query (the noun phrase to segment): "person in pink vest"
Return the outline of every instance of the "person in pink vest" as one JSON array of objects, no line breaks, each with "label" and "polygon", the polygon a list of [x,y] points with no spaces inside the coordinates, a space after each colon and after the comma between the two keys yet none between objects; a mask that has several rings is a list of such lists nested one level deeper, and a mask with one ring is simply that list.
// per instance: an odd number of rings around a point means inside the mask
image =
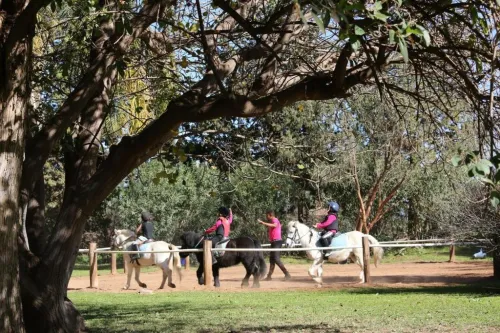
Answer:
[{"label": "person in pink vest", "polygon": [[[332,239],[338,231],[338,222],[337,217],[339,209],[338,203],[333,201],[328,203],[329,208],[326,216],[322,222],[315,225],[316,229],[322,229],[319,241],[322,247],[329,247],[331,243]],[[328,257],[331,253],[331,251],[325,251],[325,257]]]},{"label": "person in pink vest", "polygon": [[[269,240],[271,244],[271,248],[281,248],[283,243],[281,237],[281,225],[280,221],[276,218],[273,210],[268,210],[266,213],[267,222],[262,221],[258,220],[259,223],[266,226],[268,229],[268,234]],[[289,273],[280,259],[280,252],[276,251],[277,252],[270,252],[270,266],[268,274],[265,280],[268,281],[272,279],[272,275],[274,271],[276,264],[285,275],[285,280],[289,280],[291,277]]]},{"label": "person in pink vest", "polygon": [[[206,230],[205,231],[205,236],[215,232],[215,234],[212,238],[212,246],[215,247],[219,243],[225,240],[229,239],[230,232],[230,228],[233,219],[232,210],[225,207],[220,207],[218,211],[218,218],[214,225]],[[213,259],[213,264],[218,263],[214,255],[212,255]]]}]

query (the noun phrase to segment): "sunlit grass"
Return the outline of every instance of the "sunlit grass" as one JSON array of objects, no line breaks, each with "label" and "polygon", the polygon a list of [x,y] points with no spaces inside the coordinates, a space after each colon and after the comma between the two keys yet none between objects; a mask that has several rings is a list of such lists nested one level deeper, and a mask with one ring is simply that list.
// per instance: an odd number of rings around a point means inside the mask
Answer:
[{"label": "sunlit grass", "polygon": [[194,292],[160,293],[150,295],[77,292],[70,292],[69,296],[83,314],[92,332],[259,332],[482,332],[497,332],[500,328],[500,285],[410,288],[361,288],[342,290],[259,292],[234,292],[198,291]]}]

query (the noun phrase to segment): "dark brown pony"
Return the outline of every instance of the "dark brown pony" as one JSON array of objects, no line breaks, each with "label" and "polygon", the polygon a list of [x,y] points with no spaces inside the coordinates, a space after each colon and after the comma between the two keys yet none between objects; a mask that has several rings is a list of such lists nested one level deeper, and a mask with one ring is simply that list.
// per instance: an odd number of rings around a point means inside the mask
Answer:
[{"label": "dark brown pony", "polygon": [[[266,274],[266,265],[262,251],[254,252],[233,252],[226,251],[222,257],[217,258],[217,263],[213,264],[212,267],[215,287],[220,287],[219,274],[219,269],[236,265],[242,263],[246,270],[246,274],[242,281],[241,287],[245,287],[249,285],[249,278],[253,274],[253,283],[252,287],[260,287],[260,279]],[[204,236],[194,232],[186,232],[180,237],[182,249],[187,249],[202,248]],[[227,245],[227,248],[262,248],[260,242],[249,237],[238,237],[230,240]],[[195,254],[199,264],[197,271],[198,284],[204,284],[203,272],[204,272],[203,252],[196,252]],[[179,254],[183,259],[191,253],[183,252]]]}]

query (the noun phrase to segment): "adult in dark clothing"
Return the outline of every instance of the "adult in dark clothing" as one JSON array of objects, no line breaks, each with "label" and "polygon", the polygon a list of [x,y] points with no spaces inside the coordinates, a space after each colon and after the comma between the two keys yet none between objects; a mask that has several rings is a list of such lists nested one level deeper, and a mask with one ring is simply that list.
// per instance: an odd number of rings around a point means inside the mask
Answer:
[{"label": "adult in dark clothing", "polygon": [[[275,217],[275,212],[269,209],[266,213],[267,222],[262,221],[258,220],[259,223],[266,226],[268,229],[268,234],[269,240],[271,244],[271,248],[281,248],[283,243],[281,237],[281,224],[279,220]],[[291,277],[289,273],[280,259],[280,252],[278,251],[270,252],[270,268],[267,276],[265,280],[268,281],[272,279],[272,275],[276,264],[279,267],[285,275],[285,280],[289,280]]]},{"label": "adult in dark clothing", "polygon": [[153,241],[154,239],[153,224],[152,222],[154,218],[153,218],[152,214],[146,211],[141,214],[142,223],[137,227],[136,232],[138,235],[142,233],[142,237],[144,237],[145,238],[140,238],[141,242],[139,245],[145,242],[146,241]]},{"label": "adult in dark clothing", "polygon": [[[139,251],[139,246],[146,242],[150,242],[154,241],[153,218],[152,214],[146,211],[141,213],[141,218],[142,222],[136,229],[136,234],[139,235],[137,240],[132,244],[132,251]],[[131,260],[140,259],[140,253],[131,254]]]}]

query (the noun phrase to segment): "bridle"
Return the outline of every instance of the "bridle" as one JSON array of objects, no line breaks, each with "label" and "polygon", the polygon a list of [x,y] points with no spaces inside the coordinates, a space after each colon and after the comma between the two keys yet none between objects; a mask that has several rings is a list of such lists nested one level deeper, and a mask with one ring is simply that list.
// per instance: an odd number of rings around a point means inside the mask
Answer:
[{"label": "bridle", "polygon": [[[308,235],[307,234],[307,233],[302,236],[299,235],[298,229],[295,224],[295,227],[294,225],[295,230],[292,237],[288,236],[287,235],[287,240],[289,239],[291,240],[293,245],[298,244],[300,244],[300,240]],[[309,243],[312,241],[313,233],[311,229],[313,228],[309,228],[309,232],[310,238]],[[297,236],[299,237],[297,240]]]}]

